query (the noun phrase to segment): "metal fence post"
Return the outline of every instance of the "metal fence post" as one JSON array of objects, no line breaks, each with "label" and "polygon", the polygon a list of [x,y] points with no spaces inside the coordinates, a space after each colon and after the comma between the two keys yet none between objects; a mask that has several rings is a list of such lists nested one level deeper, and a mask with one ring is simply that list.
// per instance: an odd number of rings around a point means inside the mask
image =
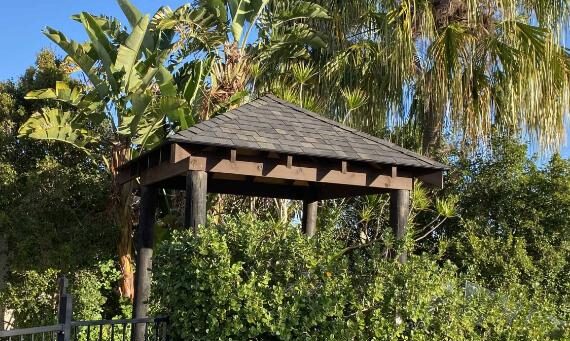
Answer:
[{"label": "metal fence post", "polygon": [[72,296],[67,293],[68,281],[64,276],[59,279],[59,295],[58,318],[58,323],[62,325],[62,329],[57,335],[57,341],[70,341],[71,339],[72,304]]}]

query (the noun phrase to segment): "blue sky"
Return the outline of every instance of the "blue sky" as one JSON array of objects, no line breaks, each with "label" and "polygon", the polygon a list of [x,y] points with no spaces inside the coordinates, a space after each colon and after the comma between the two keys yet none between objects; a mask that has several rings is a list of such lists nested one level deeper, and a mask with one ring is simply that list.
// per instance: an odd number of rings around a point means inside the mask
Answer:
[{"label": "blue sky", "polygon": [[[84,40],[85,34],[80,24],[70,20],[71,15],[84,11],[96,14],[106,14],[120,17],[126,23],[115,0],[0,0],[0,12],[4,14],[0,24],[0,41],[6,48],[6,52],[0,54],[0,80],[15,78],[22,74],[26,68],[34,63],[37,52],[43,47],[50,47],[57,52],[61,53],[41,32],[44,27],[49,26],[60,30],[70,37],[77,40]],[[160,6],[165,5],[176,8],[189,0],[132,0],[134,4],[146,13],[154,13]],[[570,146],[565,146],[561,152],[564,157],[570,157]],[[567,139],[570,143],[570,129]]]}]

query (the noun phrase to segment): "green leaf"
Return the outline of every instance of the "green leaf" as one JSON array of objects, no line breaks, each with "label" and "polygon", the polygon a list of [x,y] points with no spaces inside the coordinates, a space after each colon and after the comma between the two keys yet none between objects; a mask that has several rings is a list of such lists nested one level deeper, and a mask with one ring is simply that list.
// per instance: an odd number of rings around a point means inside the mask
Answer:
[{"label": "green leaf", "polygon": [[99,140],[92,135],[90,131],[86,129],[80,120],[80,116],[71,112],[58,109],[43,109],[39,112],[34,114],[19,128],[19,137],[27,136],[35,139],[46,140],[50,140],[64,142],[70,144],[87,152],[86,146]]},{"label": "green leaf", "polygon": [[234,0],[229,0],[230,8],[232,17],[231,26],[232,34],[234,38],[234,43],[239,43],[241,38],[247,15],[251,11],[250,4],[250,0],[242,0],[238,1]]},{"label": "green leaf", "polygon": [[189,75],[184,86],[184,98],[190,106],[195,100],[199,90],[202,85],[210,67],[211,67],[211,58],[205,62],[201,60],[196,62],[191,66]]},{"label": "green leaf", "polygon": [[274,18],[277,26],[284,22],[287,21],[303,19],[329,19],[330,16],[325,8],[315,3],[306,1],[296,1],[290,6],[288,6],[286,10],[282,10],[277,13]]},{"label": "green leaf", "polygon": [[44,34],[67,53],[70,58],[78,65],[87,76],[97,91],[101,99],[105,99],[109,94],[109,87],[98,77],[94,68],[95,67],[96,59],[91,56],[91,52],[89,49],[90,45],[84,46],[72,40],[68,40],[66,36],[61,32],[48,27],[44,30]]},{"label": "green leaf", "polygon": [[189,126],[185,116],[185,113],[183,109],[186,104],[184,100],[177,97],[168,96],[164,96],[160,98],[159,103],[158,112],[163,115],[167,117],[170,121],[178,123],[181,129],[187,129]]},{"label": "green leaf", "polygon": [[141,81],[139,76],[136,80],[132,77],[138,76],[135,68],[135,64],[141,54],[141,48],[149,23],[149,17],[147,16],[142,17],[126,40],[124,45],[119,46],[115,67],[116,70],[125,72],[124,81],[125,82],[124,86],[129,90],[132,82]]},{"label": "green leaf", "polygon": [[92,46],[97,52],[98,56],[102,63],[107,75],[107,79],[111,87],[114,91],[118,91],[119,87],[114,75],[115,70],[114,63],[117,53],[116,49],[114,48],[101,28],[89,13],[84,12],[80,14],[81,21],[91,41]]},{"label": "green leaf", "polygon": [[119,5],[126,17],[130,24],[133,28],[137,25],[142,18],[143,16],[142,14],[130,1],[126,0],[117,0],[118,5]]},{"label": "green leaf", "polygon": [[172,75],[165,67],[161,65],[158,70],[157,75],[156,75],[160,90],[163,96],[168,96],[173,97],[177,96],[177,89]]}]

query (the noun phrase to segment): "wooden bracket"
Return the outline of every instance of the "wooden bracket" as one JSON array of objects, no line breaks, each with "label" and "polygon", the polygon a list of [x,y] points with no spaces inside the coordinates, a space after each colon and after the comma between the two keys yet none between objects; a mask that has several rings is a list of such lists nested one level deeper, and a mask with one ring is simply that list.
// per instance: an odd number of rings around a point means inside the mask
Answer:
[{"label": "wooden bracket", "polygon": [[293,156],[291,155],[287,155],[287,168],[290,169],[292,168],[293,158]]},{"label": "wooden bracket", "polygon": [[237,150],[235,149],[231,149],[230,154],[230,161],[231,163],[235,163],[237,159]]},{"label": "wooden bracket", "polygon": [[190,157],[190,152],[189,152],[184,148],[180,145],[176,143],[172,143],[174,144],[171,144],[170,163],[177,163],[182,160]]},{"label": "wooden bracket", "polygon": [[341,170],[342,174],[346,174],[347,172],[347,161],[341,161]]}]

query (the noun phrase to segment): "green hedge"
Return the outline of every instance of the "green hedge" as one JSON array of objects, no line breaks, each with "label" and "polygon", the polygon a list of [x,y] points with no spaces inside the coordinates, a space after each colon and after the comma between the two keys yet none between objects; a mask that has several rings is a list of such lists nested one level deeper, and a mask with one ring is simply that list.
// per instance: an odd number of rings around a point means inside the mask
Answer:
[{"label": "green hedge", "polygon": [[568,332],[563,336],[564,327],[555,317],[555,310],[546,302],[533,302],[521,287],[495,294],[482,290],[466,295],[463,280],[454,266],[447,263],[442,265],[427,256],[412,256],[406,265],[381,260],[381,251],[373,247],[342,253],[343,245],[336,241],[334,228],[326,229],[310,240],[293,228],[242,216],[234,219],[228,218],[223,226],[203,228],[195,235],[191,232],[176,232],[173,238],[159,246],[155,262],[153,300],[157,310],[171,317],[173,337],[178,340],[465,340],[540,340],[569,338]]}]

